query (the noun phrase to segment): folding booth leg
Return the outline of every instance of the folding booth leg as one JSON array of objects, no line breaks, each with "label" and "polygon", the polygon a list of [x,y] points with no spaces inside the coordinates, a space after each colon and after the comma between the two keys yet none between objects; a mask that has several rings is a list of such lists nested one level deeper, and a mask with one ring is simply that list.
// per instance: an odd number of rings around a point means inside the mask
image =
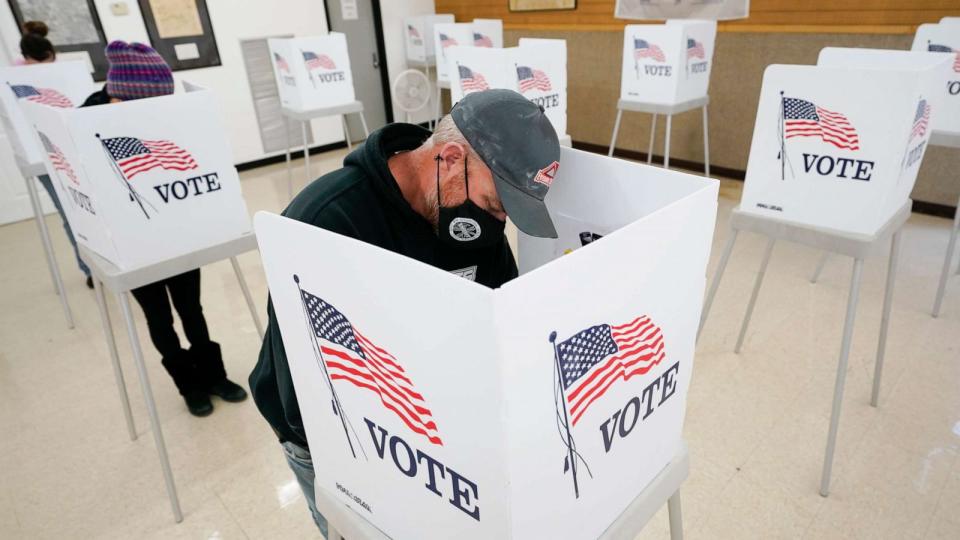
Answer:
[{"label": "folding booth leg", "polygon": [[95,294],[104,334],[111,357],[116,382],[125,418],[129,436],[131,441],[137,440],[137,435],[134,420],[132,414],[121,365],[119,359],[116,343],[103,290],[103,285],[101,280],[94,278]]},{"label": "folding booth leg", "polygon": [[369,137],[369,133],[366,121],[362,110],[358,113],[359,114],[362,126],[364,131],[365,137],[365,139]]},{"label": "folding booth leg", "polygon": [[303,143],[303,148],[305,163],[305,167],[306,185],[309,185],[311,181],[311,176],[310,157],[308,139],[308,129],[309,121],[301,121],[301,127]]},{"label": "folding booth leg", "polygon": [[39,197],[33,177],[25,177],[26,185],[34,215],[38,228],[55,291],[59,297],[67,324],[69,329],[73,329],[75,325],[64,287],[44,216],[40,204]]},{"label": "folding booth leg", "polygon": [[752,293],[748,303],[747,310],[744,316],[734,353],[740,353],[745,336],[759,292],[772,252],[775,242],[775,238],[770,238],[766,247],[760,269],[757,275]]},{"label": "folding booth leg", "polygon": [[[430,66],[428,63],[425,67],[425,72],[428,83],[431,79],[431,71]],[[427,108],[430,111],[433,99],[433,92],[430,90],[428,99]],[[427,123],[428,125],[427,127],[432,131],[434,128],[433,119],[428,119]],[[408,115],[408,124],[409,122],[409,112]]]},{"label": "folding booth leg", "polygon": [[259,336],[262,340],[264,337],[264,330],[260,319],[257,313],[255,304],[250,293],[246,282],[237,260],[236,257],[230,257],[230,261],[238,281],[252,317]]},{"label": "folding booth leg", "polygon": [[854,263],[847,307],[845,318],[841,348],[832,406],[831,418],[822,472],[820,492],[821,496],[825,497],[829,496],[832,469],[846,376],[853,329],[859,293],[863,263],[863,259],[856,258]]},{"label": "folding booth leg", "polygon": [[958,234],[960,231],[960,201],[958,201],[958,209],[955,213],[954,219],[947,250],[939,282],[932,314],[934,318],[939,317],[947,281],[950,274],[950,268],[953,260]]},{"label": "folding booth leg", "polygon": [[892,305],[896,271],[898,262],[901,229],[892,236],[891,247],[884,298],[876,361],[871,399],[871,405],[877,408],[880,389],[889,321]]},{"label": "folding booth leg", "polygon": [[618,108],[610,144],[608,151],[608,157],[612,157],[614,152],[615,144],[617,138],[620,125],[622,117],[623,110]]},{"label": "folding booth leg", "polygon": [[739,231],[736,229],[731,229],[731,235],[728,239],[712,281],[702,311],[696,339],[698,341],[711,307],[721,279],[726,267],[731,254]]},{"label": "folding booth leg", "polygon": [[816,284],[821,274],[830,255],[830,252],[824,252],[821,257],[810,279],[810,283]]},{"label": "folding booth leg", "polygon": [[664,168],[669,169],[670,146],[672,119],[672,115],[667,115],[664,150]]},{"label": "folding booth leg", "polygon": [[708,127],[708,110],[707,105],[703,105],[703,125],[704,147],[704,152],[705,176],[710,178],[710,161]]},{"label": "folding booth leg", "polygon": [[127,292],[117,294],[126,326],[131,347],[138,372],[141,388],[146,403],[152,431],[159,458],[167,492],[176,523],[182,522],[183,518],[176,489],[158,414],[142,352],[129,302],[129,296]]},{"label": "folding booth leg", "polygon": [[293,199],[293,178],[291,158],[291,144],[289,130],[289,120],[284,114],[284,124],[286,147],[286,152],[285,157],[287,174],[288,194],[288,201]]},{"label": "folding booth leg", "polygon": [[668,500],[668,511],[670,530],[670,536],[671,540],[682,540],[683,536],[682,518],[680,492],[678,489]]},{"label": "folding booth leg", "polygon": [[346,115],[341,115],[341,120],[345,136],[346,141],[348,145],[348,149],[352,150],[352,143],[349,132],[349,128],[346,119]]},{"label": "folding booth leg", "polygon": [[651,127],[650,138],[648,149],[648,156],[647,163],[650,164],[652,163],[655,139],[657,118],[658,116],[655,112],[652,117],[651,123]]}]

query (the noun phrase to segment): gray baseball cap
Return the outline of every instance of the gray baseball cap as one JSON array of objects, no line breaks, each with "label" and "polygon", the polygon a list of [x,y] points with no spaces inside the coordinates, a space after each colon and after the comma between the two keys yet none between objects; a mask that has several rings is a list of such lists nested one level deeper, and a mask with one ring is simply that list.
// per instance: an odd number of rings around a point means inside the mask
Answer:
[{"label": "gray baseball cap", "polygon": [[493,89],[469,94],[455,104],[450,113],[455,124],[473,148],[492,172],[497,191],[505,211],[520,230],[531,236],[557,238],[557,232],[543,200],[547,193],[559,167],[560,148],[557,134],[541,107],[531,102],[515,91],[503,89]]}]

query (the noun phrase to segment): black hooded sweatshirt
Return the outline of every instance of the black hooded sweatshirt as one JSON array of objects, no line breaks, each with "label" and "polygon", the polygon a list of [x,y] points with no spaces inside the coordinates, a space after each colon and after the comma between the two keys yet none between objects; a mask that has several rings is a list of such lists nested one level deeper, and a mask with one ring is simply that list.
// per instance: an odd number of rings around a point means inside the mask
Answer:
[{"label": "black hooded sweatshirt", "polygon": [[[472,250],[452,250],[441,245],[431,224],[414,210],[404,198],[387,164],[387,159],[396,153],[416,149],[431,135],[428,130],[409,124],[392,124],[370,134],[365,143],[347,156],[342,168],[318,178],[297,195],[282,214],[287,217],[371,244],[445,270],[471,276],[479,283],[495,289],[518,275],[517,266],[505,237],[492,248]],[[249,378],[249,384],[255,401],[261,413],[274,429],[281,442],[289,441],[307,449],[307,441],[280,331],[272,304],[268,302],[268,325],[257,364]]]}]

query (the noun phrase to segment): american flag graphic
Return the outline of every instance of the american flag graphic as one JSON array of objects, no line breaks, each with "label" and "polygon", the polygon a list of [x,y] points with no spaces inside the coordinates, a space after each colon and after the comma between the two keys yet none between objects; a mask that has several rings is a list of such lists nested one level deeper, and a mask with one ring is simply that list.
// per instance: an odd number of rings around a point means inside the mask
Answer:
[{"label": "american flag graphic", "polygon": [[125,177],[129,181],[139,174],[160,167],[165,170],[173,170],[182,171],[196,169],[198,165],[190,153],[172,142],[164,140],[143,140],[131,137],[116,137],[101,140]]},{"label": "american flag graphic", "polygon": [[78,179],[73,169],[59,148],[42,132],[38,132],[43,148],[46,151],[55,170],[62,171],[74,185],[79,185]]},{"label": "american flag graphic", "polygon": [[465,66],[458,66],[461,88],[464,92],[481,91],[489,89],[489,85],[481,73],[476,72]]},{"label": "american flag graphic", "polygon": [[922,138],[927,132],[929,121],[931,107],[925,99],[921,99],[919,102],[912,127],[910,139],[911,142],[914,138]]},{"label": "american flag graphic", "polygon": [[440,33],[439,36],[442,48],[444,49],[450,46],[458,45],[458,42],[454,39],[450,37],[443,33]]},{"label": "american flag graphic", "polygon": [[289,64],[287,62],[280,54],[274,53],[274,60],[278,68],[281,72],[289,74],[290,72]]},{"label": "american flag graphic", "polygon": [[665,56],[661,48],[642,39],[634,38],[634,59],[639,60],[645,58],[650,58],[659,62],[665,62],[666,60]]},{"label": "american flag graphic", "polygon": [[394,356],[365,337],[353,326],[344,314],[318,297],[301,289],[302,302],[309,317],[312,329],[330,380],[342,380],[378,394],[382,405],[394,413],[413,431],[427,438],[431,443],[442,446],[437,427],[422,395],[418,393],[412,381]]},{"label": "american flag graphic", "polygon": [[18,99],[24,99],[46,105],[63,108],[69,108],[73,107],[72,102],[67,97],[55,90],[44,88],[39,88],[29,85],[11,85],[12,90]]},{"label": "american flag graphic", "polygon": [[308,51],[301,52],[302,53],[305,64],[309,72],[315,69],[321,69],[332,70],[337,68],[334,62],[329,56]]},{"label": "american flag graphic", "polygon": [[785,138],[814,136],[819,137],[825,142],[842,149],[859,150],[859,138],[856,130],[845,115],[822,108],[809,101],[796,98],[782,98],[784,127],[784,134]]},{"label": "american flag graphic", "polygon": [[421,38],[421,36],[419,32],[416,28],[411,25],[407,25],[407,27],[408,35],[415,38]]},{"label": "american flag graphic", "polygon": [[702,42],[697,41],[691,38],[687,38],[687,59],[694,58],[705,59],[705,51]]},{"label": "american flag graphic", "polygon": [[474,45],[478,47],[482,47],[493,48],[494,45],[490,37],[478,32],[474,32],[473,35]]},{"label": "american flag graphic", "polygon": [[954,51],[952,47],[945,45],[936,44],[932,44],[928,42],[928,52],[944,52],[949,53],[954,52],[955,54],[954,62],[952,67],[954,72],[960,73],[960,51]]},{"label": "american flag graphic", "polygon": [[551,91],[552,87],[549,77],[543,71],[525,66],[517,66],[517,74],[520,92],[525,93],[530,90]]},{"label": "american flag graphic", "polygon": [[603,395],[618,380],[629,380],[632,376],[645,374],[655,366],[661,363],[665,356],[663,335],[660,328],[647,316],[641,316],[625,324],[617,326],[603,324],[590,327],[559,343],[556,347],[564,394],[571,418],[571,425],[575,425],[593,402]]}]

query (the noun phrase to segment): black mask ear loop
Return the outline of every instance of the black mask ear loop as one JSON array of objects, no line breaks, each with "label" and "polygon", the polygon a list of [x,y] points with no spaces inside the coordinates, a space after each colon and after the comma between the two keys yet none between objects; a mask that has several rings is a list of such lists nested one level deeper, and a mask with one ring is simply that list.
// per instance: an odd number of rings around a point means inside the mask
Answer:
[{"label": "black mask ear loop", "polygon": [[467,156],[465,153],[464,158],[464,167],[465,169],[464,174],[465,178],[466,198],[466,202],[470,200],[469,197],[469,188],[468,171],[467,160]]},{"label": "black mask ear loop", "polygon": [[441,197],[439,180],[440,168],[441,157],[438,153],[434,158],[436,162],[436,183],[437,187],[438,209],[442,206],[440,201]]}]

